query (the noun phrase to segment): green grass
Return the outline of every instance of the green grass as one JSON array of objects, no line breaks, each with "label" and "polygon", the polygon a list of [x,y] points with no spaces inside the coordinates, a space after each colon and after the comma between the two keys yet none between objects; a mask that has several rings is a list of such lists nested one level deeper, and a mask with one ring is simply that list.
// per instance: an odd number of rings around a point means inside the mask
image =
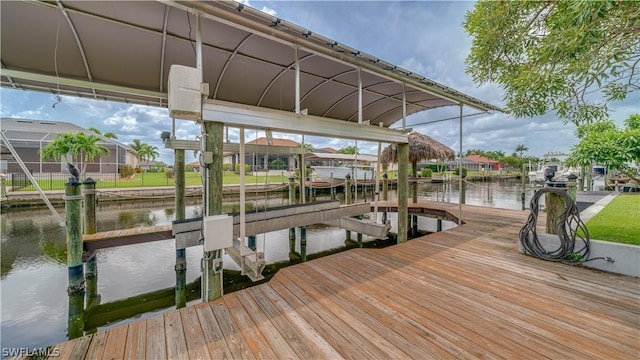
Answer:
[{"label": "green grass", "polygon": [[[174,178],[167,178],[165,173],[148,173],[137,173],[131,178],[119,178],[115,180],[108,178],[102,179],[96,178],[97,183],[96,185],[98,189],[113,188],[145,187],[170,186],[174,186]],[[288,183],[288,172],[281,175],[266,176],[261,174],[245,176],[245,184],[264,184],[267,180],[269,184],[280,183]],[[43,190],[63,190],[67,180],[51,179],[37,181]],[[187,172],[185,175],[185,182],[187,186],[195,186],[203,184],[199,172]],[[225,172],[223,179],[223,184],[240,184],[240,176],[232,172]],[[30,183],[28,186],[16,191],[32,191],[36,189]],[[12,182],[8,181],[7,188],[10,188]]]},{"label": "green grass", "polygon": [[632,194],[621,194],[615,198],[597,214],[586,223],[587,228],[591,239],[623,243],[629,244],[640,245],[640,195]]},{"label": "green grass", "polygon": [[[103,188],[112,187],[116,188],[125,187],[142,187],[165,186],[174,186],[174,181],[173,177],[168,179],[164,173],[146,173],[142,174],[138,173],[131,179],[119,179],[116,181],[99,181],[98,187]],[[288,183],[288,174],[280,175],[265,176],[259,174],[255,176],[251,175],[245,176],[245,184],[251,184],[255,183],[264,184],[267,180],[270,184],[277,183]],[[199,172],[187,172],[185,175],[185,182],[187,186],[202,185],[201,177]],[[225,172],[223,179],[223,184],[240,184],[240,176],[232,172]]]}]

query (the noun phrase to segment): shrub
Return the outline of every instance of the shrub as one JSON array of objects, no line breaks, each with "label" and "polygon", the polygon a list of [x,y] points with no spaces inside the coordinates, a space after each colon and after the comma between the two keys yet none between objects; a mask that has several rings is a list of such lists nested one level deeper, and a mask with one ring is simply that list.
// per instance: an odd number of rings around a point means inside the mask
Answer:
[{"label": "shrub", "polygon": [[223,171],[232,171],[233,169],[233,164],[229,163],[224,163],[223,166]]},{"label": "shrub", "polygon": [[[251,165],[249,165],[245,164],[245,174],[251,173]],[[240,172],[240,168],[241,167],[237,166],[235,171],[233,171],[237,174],[241,173]]]},{"label": "shrub", "polygon": [[128,178],[132,176],[135,172],[134,168],[128,165],[121,165],[119,168],[119,173],[121,178]]},{"label": "shrub", "polygon": [[[467,170],[466,168],[462,168],[462,176],[464,179],[467,175]],[[459,167],[456,167],[454,170],[454,175],[459,175],[460,171]]]},{"label": "shrub", "polygon": [[174,177],[174,173],[173,169],[169,168],[168,167],[165,171],[165,175],[167,179],[170,179]]},{"label": "shrub", "polygon": [[429,168],[423,168],[421,172],[422,177],[431,177],[432,175],[432,170]]},{"label": "shrub", "polygon": [[280,159],[273,159],[270,164],[270,168],[274,170],[282,170],[286,169],[286,163],[284,160]]}]

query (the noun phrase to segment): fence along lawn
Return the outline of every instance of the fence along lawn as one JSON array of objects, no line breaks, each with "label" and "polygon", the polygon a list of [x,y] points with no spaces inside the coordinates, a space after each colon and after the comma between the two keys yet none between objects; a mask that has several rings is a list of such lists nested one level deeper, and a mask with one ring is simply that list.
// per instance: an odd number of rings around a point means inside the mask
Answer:
[{"label": "fence along lawn", "polygon": [[[148,172],[143,173],[136,173],[132,178],[122,178],[117,174],[103,174],[92,178],[97,181],[96,188],[102,188],[152,187],[161,186],[174,186],[174,177],[169,177],[163,172],[154,173]],[[33,175],[42,190],[64,190],[64,184],[68,181],[69,175],[64,173],[58,174],[49,173],[47,174],[35,174]],[[280,175],[265,176],[264,174],[257,173],[245,176],[245,182],[249,184],[255,183],[262,184],[266,182],[271,184],[276,183],[284,183],[288,182],[288,172],[284,172]],[[21,178],[12,177],[10,173],[6,182],[7,190],[12,191],[35,191],[34,187],[23,174]],[[203,184],[199,172],[185,172],[185,181],[187,186],[194,186]],[[232,172],[226,171],[223,177],[223,184],[240,184],[239,175]]]}]

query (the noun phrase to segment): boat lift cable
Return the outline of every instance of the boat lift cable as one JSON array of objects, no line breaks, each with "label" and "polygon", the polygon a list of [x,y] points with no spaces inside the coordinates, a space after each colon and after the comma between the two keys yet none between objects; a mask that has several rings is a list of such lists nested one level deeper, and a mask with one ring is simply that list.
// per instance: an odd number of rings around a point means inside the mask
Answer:
[{"label": "boat lift cable", "polygon": [[0,137],[15,159],[18,163],[25,174],[44,201],[61,227],[65,227],[66,223],[55,209],[49,200],[46,195],[42,190],[37,182],[22,160],[6,137],[4,132],[0,132]]},{"label": "boat lift cable", "polygon": [[[579,212],[574,201],[565,190],[556,188],[544,188],[535,192],[530,202],[530,214],[525,224],[521,229],[519,233],[519,241],[525,253],[544,260],[568,263],[580,263],[600,259],[612,261],[610,258],[602,257],[589,259],[590,248],[588,231],[585,225],[581,220],[579,216]],[[554,194],[558,195],[564,199],[565,205],[564,211],[557,216],[553,225],[560,240],[559,244],[557,248],[548,250],[541,243],[536,232],[536,228],[539,208],[539,199],[546,194]]]}]

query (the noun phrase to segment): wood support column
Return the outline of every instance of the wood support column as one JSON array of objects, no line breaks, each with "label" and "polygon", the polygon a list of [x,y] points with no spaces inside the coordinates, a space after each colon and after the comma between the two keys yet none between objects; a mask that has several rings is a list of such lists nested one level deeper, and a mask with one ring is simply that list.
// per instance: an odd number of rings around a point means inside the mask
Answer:
[{"label": "wood support column", "polygon": [[407,143],[397,145],[398,157],[398,178],[397,183],[398,203],[397,230],[398,228],[397,243],[407,242],[408,223],[408,178],[408,164],[409,158],[408,153],[409,147]]}]

